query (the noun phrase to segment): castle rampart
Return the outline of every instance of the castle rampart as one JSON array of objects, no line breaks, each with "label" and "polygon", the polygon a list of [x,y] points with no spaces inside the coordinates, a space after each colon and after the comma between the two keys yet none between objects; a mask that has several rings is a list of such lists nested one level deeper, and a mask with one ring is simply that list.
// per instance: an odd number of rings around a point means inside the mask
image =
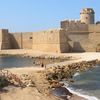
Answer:
[{"label": "castle rampart", "polygon": [[89,52],[100,51],[100,24],[95,24],[94,20],[95,16],[94,10],[90,8],[86,8],[82,10],[80,14],[80,19],[78,20],[64,20],[60,22],[61,28],[59,29],[54,29],[42,31],[36,32],[24,32],[12,33],[5,29],[0,30],[0,49],[31,49],[35,51],[53,52],[59,53],[62,52]]},{"label": "castle rampart", "polygon": [[45,31],[35,32],[33,34],[33,50],[36,50],[50,52],[68,52],[69,51],[68,42],[66,41],[68,41],[66,37],[66,31],[61,29],[55,29],[51,30],[47,30]]},{"label": "castle rampart", "polygon": [[22,32],[18,33],[10,33],[10,38],[11,40],[10,39],[11,47],[14,49],[32,49],[33,37],[33,32]]},{"label": "castle rampart", "polygon": [[71,20],[64,20],[66,21],[61,21],[61,28],[66,30],[70,32],[73,31],[71,32],[75,31],[79,32],[82,31],[80,32],[84,31],[88,31],[88,25],[83,23],[82,24],[80,20],[75,21],[73,20],[69,21]]}]

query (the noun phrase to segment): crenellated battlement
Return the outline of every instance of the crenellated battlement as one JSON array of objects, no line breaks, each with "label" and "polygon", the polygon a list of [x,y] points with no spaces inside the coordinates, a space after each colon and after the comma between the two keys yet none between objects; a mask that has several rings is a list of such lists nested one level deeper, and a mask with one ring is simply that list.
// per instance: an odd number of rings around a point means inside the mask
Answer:
[{"label": "crenellated battlement", "polygon": [[69,31],[88,31],[88,25],[84,23],[83,23],[79,20],[65,20],[61,21],[61,28],[66,30]]},{"label": "crenellated battlement", "polygon": [[64,20],[60,22],[62,23],[60,24],[65,24],[69,26],[72,25],[78,25],[85,24],[83,23],[79,20]]},{"label": "crenellated battlement", "polygon": [[91,8],[85,8],[81,10],[80,14],[95,14],[94,10]]}]

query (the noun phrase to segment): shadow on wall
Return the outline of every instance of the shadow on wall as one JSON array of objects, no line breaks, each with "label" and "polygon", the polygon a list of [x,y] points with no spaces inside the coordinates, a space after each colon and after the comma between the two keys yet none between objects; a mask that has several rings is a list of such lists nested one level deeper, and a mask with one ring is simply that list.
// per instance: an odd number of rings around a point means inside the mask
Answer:
[{"label": "shadow on wall", "polygon": [[96,52],[100,52],[100,43],[98,44],[97,44],[96,48]]},{"label": "shadow on wall", "polygon": [[71,52],[70,53],[74,52],[72,51],[73,47],[68,43],[69,47],[69,52],[67,53]]},{"label": "shadow on wall", "polygon": [[20,47],[14,36],[11,34],[10,35],[10,39],[11,49],[20,49]]},{"label": "shadow on wall", "polygon": [[80,42],[74,42],[72,50],[72,52],[85,52],[84,48],[81,46]]},{"label": "shadow on wall", "polygon": [[60,46],[60,52],[62,53],[66,53],[70,52],[70,46],[67,41],[66,44],[65,42],[63,46],[63,44],[61,45]]}]

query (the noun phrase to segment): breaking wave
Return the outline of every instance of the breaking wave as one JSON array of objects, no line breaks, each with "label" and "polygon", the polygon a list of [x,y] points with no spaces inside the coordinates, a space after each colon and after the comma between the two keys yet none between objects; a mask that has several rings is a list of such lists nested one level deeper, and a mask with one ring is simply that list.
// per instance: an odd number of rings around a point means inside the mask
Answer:
[{"label": "breaking wave", "polygon": [[79,75],[80,75],[78,72],[74,74],[74,77],[78,76]]},{"label": "breaking wave", "polygon": [[76,95],[84,98],[90,100],[100,100],[100,99],[96,98],[98,97],[93,96],[85,95],[75,91],[74,89],[67,87],[68,90],[72,93]]}]

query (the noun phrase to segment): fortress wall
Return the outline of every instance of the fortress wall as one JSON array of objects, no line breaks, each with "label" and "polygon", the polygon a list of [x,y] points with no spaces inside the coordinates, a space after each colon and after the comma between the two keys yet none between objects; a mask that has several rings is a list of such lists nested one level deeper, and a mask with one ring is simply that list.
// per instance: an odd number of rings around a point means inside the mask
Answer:
[{"label": "fortress wall", "polygon": [[73,32],[77,31],[81,32],[88,31],[88,25],[83,23],[82,24],[80,20],[76,21],[74,20],[70,21],[68,20],[64,20],[66,21],[61,21],[61,28],[62,28],[68,31],[75,31]]},{"label": "fortress wall", "polygon": [[22,33],[22,48],[25,49],[32,49],[33,37],[33,33],[31,32],[24,32],[26,33]]},{"label": "fortress wall", "polygon": [[100,24],[94,24],[86,25],[88,24],[83,24],[79,21],[80,22],[76,21],[71,21],[65,20],[67,21],[62,21],[61,23],[61,27],[67,31],[67,33],[69,40],[68,42],[71,48],[70,48],[71,50],[69,51],[74,52],[81,52],[85,51],[89,52],[88,51],[92,52],[93,50],[93,52],[96,51],[97,47],[98,48],[100,48],[100,47],[98,47],[98,44],[100,44],[99,42],[100,40]]},{"label": "fortress wall", "polygon": [[[96,32],[98,33],[94,32],[89,34],[89,38],[92,43],[93,46],[96,52],[97,51],[99,51],[100,53],[100,32]],[[99,50],[98,50],[98,49],[99,49]]]},{"label": "fortress wall", "polygon": [[11,48],[10,41],[10,35],[8,34],[8,30],[6,29],[1,29],[0,32],[0,49],[10,49]]},{"label": "fortress wall", "polygon": [[87,32],[84,33],[82,32],[83,33],[79,32],[78,33],[72,32],[74,33],[70,32],[72,33],[68,33],[68,38],[70,39],[69,43],[71,47],[71,51],[74,52],[80,52],[91,51],[92,45],[90,40],[89,39],[89,33]]},{"label": "fortress wall", "polygon": [[83,48],[84,52],[95,52],[96,51],[95,46],[96,45],[93,45],[91,41],[89,41],[85,43],[81,43],[81,47]]},{"label": "fortress wall", "polygon": [[53,52],[59,52],[59,45],[60,47],[59,42],[59,32],[55,30],[56,31],[53,30],[49,30],[51,31],[47,31],[35,32],[33,34],[33,50],[34,50],[38,51],[36,50],[40,51]]},{"label": "fortress wall", "polygon": [[33,35],[33,50],[34,50],[38,51],[36,50],[40,51],[53,52],[67,52],[68,50],[68,43],[67,41],[66,43],[67,39],[64,34],[65,31],[63,30],[58,30],[60,29],[56,30],[50,30],[38,32],[34,32]]},{"label": "fortress wall", "polygon": [[92,24],[94,25],[89,25],[89,30],[90,34],[89,35],[89,39],[92,43],[93,47],[95,50],[95,51],[99,51],[100,53],[100,24],[95,25],[97,24]]},{"label": "fortress wall", "polygon": [[64,52],[69,52],[70,48],[68,42],[68,38],[67,31],[66,31],[62,29],[62,30],[59,31],[59,39],[60,47],[60,51],[66,53]]},{"label": "fortress wall", "polygon": [[10,33],[10,37],[12,49],[21,49],[22,47],[22,38],[20,37],[22,37],[21,33]]},{"label": "fortress wall", "polygon": [[0,30],[0,45],[2,42],[2,30]]},{"label": "fortress wall", "polygon": [[93,24],[89,25],[88,26],[88,31],[84,32],[86,31],[81,32],[79,31],[67,31],[68,39],[69,37],[69,42],[68,42],[71,47],[71,51],[74,52],[80,52],[84,51],[89,52],[93,52],[98,51],[98,49],[97,51],[98,47],[100,52],[100,25],[98,24],[99,25]]},{"label": "fortress wall", "polygon": [[96,43],[100,43],[100,32],[97,33],[95,32],[91,33],[89,35],[90,42],[91,41],[96,44]]},{"label": "fortress wall", "polygon": [[84,33],[80,33],[82,32],[74,33],[75,32],[71,33],[68,33],[68,36],[71,41],[76,41],[87,42],[89,38],[89,33],[88,32]]},{"label": "fortress wall", "polygon": [[33,40],[32,42],[33,33],[31,32],[24,32],[26,33],[22,32],[24,33],[11,33],[11,41],[12,45],[11,43],[13,49],[32,49],[32,44]]},{"label": "fortress wall", "polygon": [[89,32],[97,32],[95,33],[100,32],[100,24],[90,24],[88,28],[89,30]]},{"label": "fortress wall", "polygon": [[95,52],[96,51],[95,46],[96,45],[93,45],[91,41],[86,42],[82,42],[76,41],[78,42],[73,42],[72,50],[70,51],[75,52]]}]

